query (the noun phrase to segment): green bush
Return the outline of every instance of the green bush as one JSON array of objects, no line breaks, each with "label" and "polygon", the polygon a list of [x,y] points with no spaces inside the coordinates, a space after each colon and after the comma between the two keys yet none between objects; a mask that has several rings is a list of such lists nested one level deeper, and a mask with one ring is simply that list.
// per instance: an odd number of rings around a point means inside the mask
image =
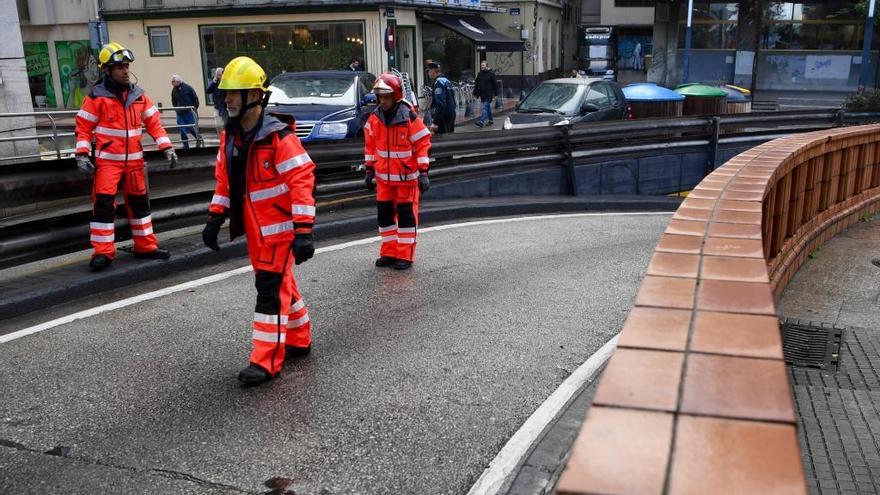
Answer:
[{"label": "green bush", "polygon": [[842,105],[845,110],[856,111],[880,111],[880,90],[876,89],[872,90],[867,90],[863,93],[858,93],[847,96]]}]

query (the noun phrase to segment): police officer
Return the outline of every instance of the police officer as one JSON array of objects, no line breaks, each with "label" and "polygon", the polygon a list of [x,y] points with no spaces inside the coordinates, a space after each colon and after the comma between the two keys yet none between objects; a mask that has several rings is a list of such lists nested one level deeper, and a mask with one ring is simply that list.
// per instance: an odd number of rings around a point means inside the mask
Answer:
[{"label": "police officer", "polygon": [[[144,156],[141,142],[142,126],[146,128],[173,167],[177,159],[170,140],[161,124],[158,110],[141,88],[130,82],[129,64],[134,61],[133,52],[118,43],[112,42],[103,47],[99,53],[99,66],[103,73],[103,80],[94,87],[76,116],[76,164],[83,173],[95,173],[93,192],[93,211],[90,224],[91,241],[94,251],[90,261],[91,270],[98,271],[107,268],[115,258],[115,198],[121,181],[133,240],[135,258],[166,259],[171,255],[168,251],[160,248],[154,235],[148,196]],[[93,135],[95,139],[95,165],[89,158]]]},{"label": "police officer", "polygon": [[456,103],[453,84],[442,74],[440,63],[432,62],[428,64],[428,74],[433,83],[432,86],[432,98],[430,110],[432,123],[430,127],[431,132],[441,134],[454,132],[456,115]]},{"label": "police officer", "polygon": [[254,272],[257,295],[252,334],[253,347],[248,366],[237,376],[243,386],[259,385],[280,374],[285,356],[303,356],[311,351],[311,328],[309,316],[295,281],[292,268],[311,258],[314,253],[312,230],[315,216],[314,183],[314,164],[291,127],[265,112],[269,92],[266,72],[249,57],[236,57],[225,67],[219,87],[224,93],[228,117],[226,128],[221,136],[215,171],[216,187],[209,209],[209,219],[203,231],[203,241],[210,249],[219,250],[218,235],[223,222],[229,218],[231,239],[245,233],[250,258]]}]

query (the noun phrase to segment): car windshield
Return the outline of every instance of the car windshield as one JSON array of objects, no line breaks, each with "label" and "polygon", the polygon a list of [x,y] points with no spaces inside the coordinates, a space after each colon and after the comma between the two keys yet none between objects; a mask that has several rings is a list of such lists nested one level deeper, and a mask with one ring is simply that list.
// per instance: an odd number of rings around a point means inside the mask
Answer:
[{"label": "car windshield", "polygon": [[552,83],[543,83],[529,94],[519,107],[519,111],[524,112],[557,112],[567,114],[572,114],[576,112],[584,94],[586,86],[578,84]]},{"label": "car windshield", "polygon": [[355,77],[346,75],[335,76],[313,75],[295,75],[288,77],[277,78],[270,87],[270,104],[305,105],[312,104],[317,105],[350,106],[354,105],[356,101],[356,92]]}]

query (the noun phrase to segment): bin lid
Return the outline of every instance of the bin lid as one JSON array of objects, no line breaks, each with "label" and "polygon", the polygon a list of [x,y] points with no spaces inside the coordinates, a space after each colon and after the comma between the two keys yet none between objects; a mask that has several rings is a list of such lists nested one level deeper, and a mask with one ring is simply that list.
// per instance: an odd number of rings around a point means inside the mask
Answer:
[{"label": "bin lid", "polygon": [[746,94],[739,88],[734,86],[724,85],[719,88],[727,94],[728,102],[743,102],[750,101],[750,98],[746,95],[749,94],[747,90],[743,90],[747,92]]},{"label": "bin lid", "polygon": [[685,100],[683,96],[669,89],[659,86],[654,83],[633,83],[621,88],[627,100],[632,101],[680,101]]},{"label": "bin lid", "polygon": [[727,93],[720,88],[701,84],[688,84],[690,85],[680,86],[675,89],[675,92],[685,96],[706,97],[726,97]]}]

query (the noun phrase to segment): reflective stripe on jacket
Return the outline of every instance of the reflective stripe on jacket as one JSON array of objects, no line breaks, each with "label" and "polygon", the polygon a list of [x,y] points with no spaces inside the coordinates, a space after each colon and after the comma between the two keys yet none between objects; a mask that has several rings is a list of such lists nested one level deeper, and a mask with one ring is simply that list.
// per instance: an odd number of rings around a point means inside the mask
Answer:
[{"label": "reflective stripe on jacket", "polygon": [[143,166],[143,148],[141,142],[142,126],[146,127],[147,132],[152,136],[160,149],[171,148],[171,142],[160,121],[158,109],[140,87],[134,85],[125,93],[125,104],[101,82],[94,87],[76,116],[76,154],[90,153],[93,135],[95,139],[95,149],[96,165],[116,165]]},{"label": "reflective stripe on jacket", "polygon": [[[294,234],[311,232],[315,220],[314,175],[315,166],[291,126],[267,114],[263,119],[261,127],[255,132],[253,141],[249,147],[246,168],[246,191],[244,201],[244,215],[253,214],[260,228],[263,244],[273,244],[292,241]],[[225,214],[231,205],[228,164],[232,162],[233,138],[224,131],[221,135],[215,170],[216,187],[209,209],[213,214]],[[243,233],[230,231],[233,238]]]},{"label": "reflective stripe on jacket", "polygon": [[380,107],[371,113],[364,127],[365,145],[365,167],[374,169],[377,179],[389,182],[408,182],[417,180],[420,171],[428,172],[429,164],[429,152],[431,145],[431,135],[421,119],[406,102],[401,102],[395,114],[389,120],[385,117]]}]

